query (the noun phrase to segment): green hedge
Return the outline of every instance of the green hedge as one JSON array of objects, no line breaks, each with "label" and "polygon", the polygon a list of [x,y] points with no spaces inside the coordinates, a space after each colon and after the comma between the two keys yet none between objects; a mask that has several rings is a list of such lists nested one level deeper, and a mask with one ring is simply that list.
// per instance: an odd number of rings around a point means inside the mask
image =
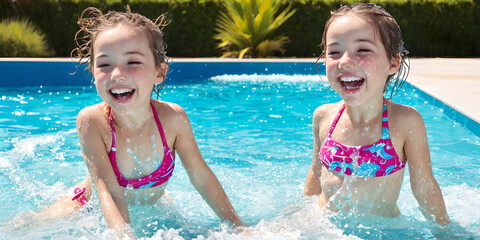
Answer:
[{"label": "green hedge", "polygon": [[0,57],[48,57],[52,54],[46,43],[44,34],[37,30],[35,26],[28,21],[23,19],[16,20],[10,19],[0,21]]},{"label": "green hedge", "polygon": [[[178,57],[211,57],[220,56],[220,51],[215,48],[217,42],[211,37],[215,34],[214,29],[217,13],[223,10],[222,1],[218,0],[39,0],[2,0],[0,4],[0,18],[27,18],[46,34],[49,45],[54,49],[56,56],[64,57],[68,56],[73,48],[73,37],[78,28],[76,22],[81,12],[88,6],[94,6],[104,10],[124,10],[124,5],[128,3],[133,11],[138,12],[152,19],[163,13],[167,15],[172,22],[165,29],[165,40],[168,45],[167,51],[169,56]],[[410,52],[411,56],[422,57],[480,57],[480,41],[478,37],[480,30],[480,0],[374,0],[366,2],[377,2],[393,15],[402,29],[406,47]],[[319,55],[321,38],[324,25],[330,11],[336,9],[342,4],[348,4],[360,1],[336,0],[284,0],[285,4],[292,2],[297,11],[279,30],[291,39],[291,43],[287,45],[287,51],[284,57],[314,57]]]}]

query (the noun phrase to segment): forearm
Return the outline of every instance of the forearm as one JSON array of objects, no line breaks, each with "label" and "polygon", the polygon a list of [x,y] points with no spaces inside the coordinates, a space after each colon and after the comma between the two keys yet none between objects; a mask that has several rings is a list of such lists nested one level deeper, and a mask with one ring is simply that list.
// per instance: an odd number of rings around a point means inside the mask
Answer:
[{"label": "forearm", "polygon": [[416,196],[422,211],[423,215],[429,220],[433,220],[439,224],[445,225],[450,223],[448,215],[446,209],[444,199],[441,192],[440,188],[436,182],[436,181],[424,185],[420,191],[427,194],[421,194],[418,196]]},{"label": "forearm", "polygon": [[106,221],[110,228],[117,228],[122,227],[126,224],[130,224],[129,223],[128,211],[125,217],[118,208],[112,199],[108,196],[102,196],[104,197],[100,197],[102,208]]},{"label": "forearm", "polygon": [[199,181],[191,182],[194,186],[219,218],[226,220],[230,222],[235,226],[244,226],[244,223],[240,219],[233,207],[224,190],[215,175],[213,173],[207,175],[203,181]]},{"label": "forearm", "polygon": [[431,204],[424,204],[427,206],[422,206],[423,210],[425,211],[424,215],[427,214],[429,215],[425,217],[427,217],[441,225],[445,225],[450,223],[449,219],[442,194],[440,193],[440,189],[439,188],[437,194],[432,194],[429,200],[427,201]]},{"label": "forearm", "polygon": [[321,186],[320,177],[317,175],[315,173],[313,168],[311,168],[307,176],[304,191],[304,196],[310,196],[317,195],[321,194]]},{"label": "forearm", "polygon": [[117,193],[116,195],[110,191],[107,190],[105,184],[101,181],[97,182],[97,187],[102,208],[106,221],[110,228],[121,228],[130,223],[129,219],[129,215],[128,211],[124,197],[122,193]]}]

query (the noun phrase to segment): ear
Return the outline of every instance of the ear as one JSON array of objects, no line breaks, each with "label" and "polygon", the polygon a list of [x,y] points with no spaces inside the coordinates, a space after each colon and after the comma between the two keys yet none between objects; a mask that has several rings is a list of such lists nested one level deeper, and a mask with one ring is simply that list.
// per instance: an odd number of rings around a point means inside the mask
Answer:
[{"label": "ear", "polygon": [[401,64],[401,58],[400,53],[398,53],[395,58],[391,60],[390,65],[390,67],[388,71],[388,75],[391,75],[397,72],[398,72],[399,69]]},{"label": "ear", "polygon": [[156,77],[155,84],[161,84],[165,79],[168,68],[168,64],[164,62],[160,63],[160,68],[157,68],[157,73]]}]

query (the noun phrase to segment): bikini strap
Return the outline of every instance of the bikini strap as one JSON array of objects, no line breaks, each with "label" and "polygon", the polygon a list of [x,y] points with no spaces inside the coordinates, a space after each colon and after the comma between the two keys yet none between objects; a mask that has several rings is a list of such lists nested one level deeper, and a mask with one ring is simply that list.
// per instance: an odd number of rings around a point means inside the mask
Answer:
[{"label": "bikini strap", "polygon": [[[383,105],[382,124],[382,128],[384,129],[388,129],[388,114],[386,102],[385,97],[383,100]],[[329,133],[331,135],[333,132],[339,120],[339,119],[343,112],[345,108],[345,104],[343,104],[332,123]]]},{"label": "bikini strap", "polygon": [[384,97],[383,102],[383,108],[382,121],[382,125],[383,129],[388,129],[389,125],[388,127],[388,115],[386,101]]},{"label": "bikini strap", "polygon": [[108,155],[110,161],[115,174],[119,183],[122,181],[126,180],[126,178],[121,174],[119,169],[118,168],[116,160],[116,134],[114,122],[112,113],[112,109],[110,107],[109,120],[109,124],[111,129],[112,135],[112,144],[111,149]]},{"label": "bikini strap", "polygon": [[113,118],[112,111],[110,107],[109,119],[109,123],[112,133],[112,142],[111,151],[115,151],[116,153],[116,134]]},{"label": "bikini strap", "polygon": [[[116,151],[116,134],[113,117],[111,110],[110,109],[109,118],[109,123],[112,133],[112,144],[111,151]],[[163,143],[166,147],[166,140],[161,123],[159,119],[156,111],[152,103],[150,102],[151,107],[153,112],[154,117],[158,127],[162,140]]]},{"label": "bikini strap", "polygon": [[150,102],[150,103],[155,120],[157,124],[158,129],[161,136],[163,145],[168,149],[169,149],[168,146],[166,139],[161,122],[160,121],[155,108],[152,102]]},{"label": "bikini strap", "polygon": [[345,104],[343,104],[336,116],[332,123],[329,133],[331,135],[333,132],[337,124],[339,119],[343,112],[345,108]]}]

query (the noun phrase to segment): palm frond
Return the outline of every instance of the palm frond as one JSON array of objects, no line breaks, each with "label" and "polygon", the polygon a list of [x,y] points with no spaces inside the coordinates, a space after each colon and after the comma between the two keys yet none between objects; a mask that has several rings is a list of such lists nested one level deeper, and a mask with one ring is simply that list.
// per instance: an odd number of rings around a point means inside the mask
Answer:
[{"label": "palm frond", "polygon": [[272,40],[265,40],[259,44],[258,44],[257,48],[258,56],[261,57],[265,57],[272,56],[273,52],[278,51],[284,54],[286,50],[283,46],[290,42],[287,36],[279,36]]},{"label": "palm frond", "polygon": [[286,51],[284,45],[288,43],[288,37],[281,35],[282,36],[271,37],[277,29],[295,13],[295,11],[290,4],[278,14],[281,4],[280,0],[225,0],[224,4],[226,11],[221,13],[217,20],[214,38],[221,42],[216,46],[224,51],[221,57],[237,57],[242,58],[246,56],[255,57],[264,57],[273,56],[275,52],[279,52],[283,54]]}]

